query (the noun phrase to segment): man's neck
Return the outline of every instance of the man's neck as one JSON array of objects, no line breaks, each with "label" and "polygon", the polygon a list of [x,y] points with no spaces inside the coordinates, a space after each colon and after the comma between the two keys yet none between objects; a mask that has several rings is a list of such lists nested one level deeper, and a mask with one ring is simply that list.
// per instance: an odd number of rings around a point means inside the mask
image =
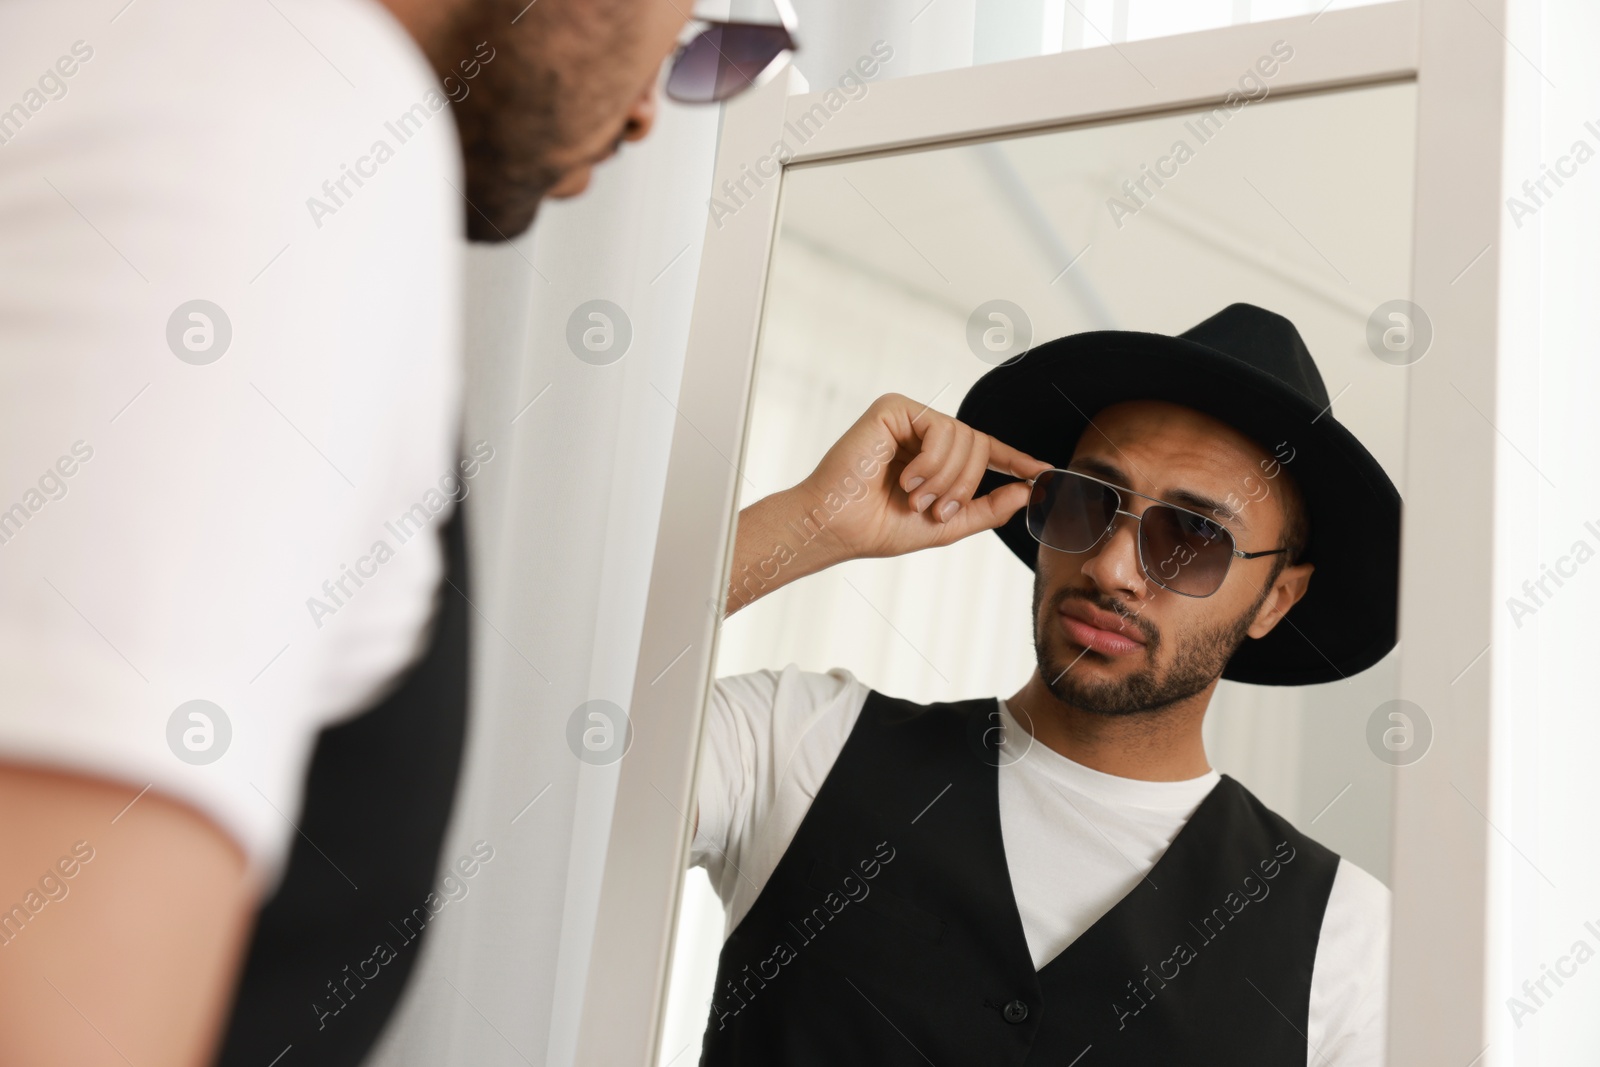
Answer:
[{"label": "man's neck", "polygon": [[1111,716],[1088,712],[1063,702],[1050,692],[1036,670],[1024,688],[1005,702],[1012,716],[1040,743],[1081,765],[1114,776],[1151,781],[1177,781],[1200,777],[1210,771],[1200,729],[1215,683],[1184,701],[1153,711]]}]

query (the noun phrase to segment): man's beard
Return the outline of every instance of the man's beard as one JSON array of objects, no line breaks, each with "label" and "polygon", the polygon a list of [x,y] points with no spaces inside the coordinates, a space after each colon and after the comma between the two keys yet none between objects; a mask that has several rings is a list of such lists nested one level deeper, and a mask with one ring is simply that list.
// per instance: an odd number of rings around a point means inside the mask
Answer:
[{"label": "man's beard", "polygon": [[1077,669],[1084,660],[1092,657],[1111,658],[1090,649],[1058,661],[1046,646],[1046,631],[1052,627],[1061,634],[1055,609],[1045,621],[1039,618],[1043,582],[1036,571],[1033,594],[1036,654],[1040,674],[1053,696],[1072,707],[1095,715],[1122,716],[1162,709],[1201,692],[1219,677],[1239,645],[1246,639],[1251,622],[1272,587],[1268,582],[1255,604],[1237,618],[1200,632],[1177,649],[1173,664],[1163,672],[1154,665],[1163,642],[1160,632],[1122,611],[1114,601],[1099,602],[1093,595],[1068,594],[1056,600],[1056,610],[1067,599],[1083,599],[1103,610],[1121,615],[1145,638],[1146,665],[1126,676],[1100,681]]},{"label": "man's beard", "polygon": [[[426,47],[431,65],[441,77],[448,72],[470,89],[466,97],[450,105],[458,130],[464,164],[466,233],[472,241],[497,242],[517,237],[532,224],[541,200],[565,175],[550,163],[551,153],[571,143],[596,118],[588,83],[566,86],[551,54],[550,41],[540,39],[539,12],[530,13],[514,34],[506,31],[521,2],[478,0],[460,5],[454,18]],[[481,65],[477,77],[464,81],[456,64],[471,57],[481,41],[496,49],[495,59]]]}]

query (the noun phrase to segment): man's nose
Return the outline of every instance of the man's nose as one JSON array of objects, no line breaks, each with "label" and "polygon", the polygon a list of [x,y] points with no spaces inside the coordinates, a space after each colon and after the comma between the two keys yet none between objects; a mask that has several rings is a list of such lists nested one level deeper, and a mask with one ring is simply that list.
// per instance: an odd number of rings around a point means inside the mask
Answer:
[{"label": "man's nose", "polygon": [[1080,569],[1103,593],[1121,593],[1133,600],[1141,600],[1147,593],[1147,580],[1139,561],[1138,534],[1138,522],[1119,514],[1113,528],[1094,549]]}]

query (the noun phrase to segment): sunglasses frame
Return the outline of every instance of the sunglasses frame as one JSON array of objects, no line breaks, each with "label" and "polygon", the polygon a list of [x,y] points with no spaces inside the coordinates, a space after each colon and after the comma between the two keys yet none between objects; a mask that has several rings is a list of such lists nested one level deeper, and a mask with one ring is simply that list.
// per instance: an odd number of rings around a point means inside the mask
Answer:
[{"label": "sunglasses frame", "polygon": [[798,20],[790,0],[771,0],[779,16],[779,22],[788,40],[787,46],[776,53],[770,61],[745,85],[723,97],[706,100],[685,99],[672,95],[665,87],[670,84],[673,73],[684,55],[699,40],[714,30],[758,26],[770,26],[770,23],[758,23],[747,20],[694,19],[703,27],[678,46],[667,65],[662,84],[663,95],[681,104],[719,104],[766,83],[776,73],[785,57],[800,48],[796,37]]},{"label": "sunglasses frame", "polygon": [[[1034,533],[1025,516],[1023,524],[1035,541],[1052,550],[1077,554],[1093,551],[1115,527],[1117,516],[1126,516],[1141,523],[1136,541],[1141,569],[1149,580],[1175,594],[1199,599],[1211,596],[1220,590],[1231,568],[1232,558],[1253,559],[1285,552],[1287,547],[1249,552],[1239,549],[1233,532],[1220,521],[1192,509],[1153,497],[1081,472],[1062,468],[1052,468],[1026,480],[1031,490],[1037,479],[1047,474],[1059,473],[1094,482],[1111,490],[1117,497],[1111,520],[1087,548],[1079,550],[1062,549],[1048,543]],[[1217,588],[1208,593],[1188,593],[1171,587],[1154,573],[1145,557],[1145,541],[1142,512],[1138,514],[1125,510],[1123,493],[1152,502],[1145,510],[1158,506],[1196,517],[1215,526],[1228,537],[1230,545],[1229,565],[1218,580]]]}]

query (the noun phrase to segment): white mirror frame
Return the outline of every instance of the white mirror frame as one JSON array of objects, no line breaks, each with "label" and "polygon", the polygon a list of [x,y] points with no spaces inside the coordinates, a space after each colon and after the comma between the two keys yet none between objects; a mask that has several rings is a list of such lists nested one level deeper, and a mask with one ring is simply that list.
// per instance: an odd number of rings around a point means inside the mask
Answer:
[{"label": "white mirror frame", "polygon": [[[1516,123],[1538,124],[1538,77],[1500,29],[1518,25],[1538,38],[1535,0],[1401,0],[1375,5],[877,82],[835,113],[788,164],[1218,105],[1275,40],[1289,40],[1296,52],[1272,79],[1277,96],[1415,78],[1419,81],[1412,298],[1433,319],[1434,349],[1410,370],[1402,558],[1400,695],[1433,711],[1434,754],[1396,772],[1389,1063],[1510,1064],[1503,1012],[1491,1011],[1490,980],[1501,960],[1507,919],[1493,909],[1517,861],[1493,828],[1510,808],[1490,764],[1511,718],[1513,664],[1489,582],[1534,546],[1533,516],[1508,515],[1510,445],[1493,426],[1529,409],[1531,383],[1502,369],[1528,352],[1513,323],[1537,321],[1536,286],[1527,284],[1528,242],[1510,242],[1502,188],[1537,170],[1537,139],[1518,134]],[[755,353],[783,176],[770,151],[789,123],[823,101],[792,68],[725,108],[713,193],[729,203],[723,182],[745,181],[737,211],[708,223],[630,715],[636,735],[621,769],[579,1034],[578,1063],[599,1067],[656,1064],[683,869],[688,854],[701,717],[713,683],[717,626],[729,579],[737,482],[744,454]],[[1160,71],[1159,88],[1140,72]]]}]

